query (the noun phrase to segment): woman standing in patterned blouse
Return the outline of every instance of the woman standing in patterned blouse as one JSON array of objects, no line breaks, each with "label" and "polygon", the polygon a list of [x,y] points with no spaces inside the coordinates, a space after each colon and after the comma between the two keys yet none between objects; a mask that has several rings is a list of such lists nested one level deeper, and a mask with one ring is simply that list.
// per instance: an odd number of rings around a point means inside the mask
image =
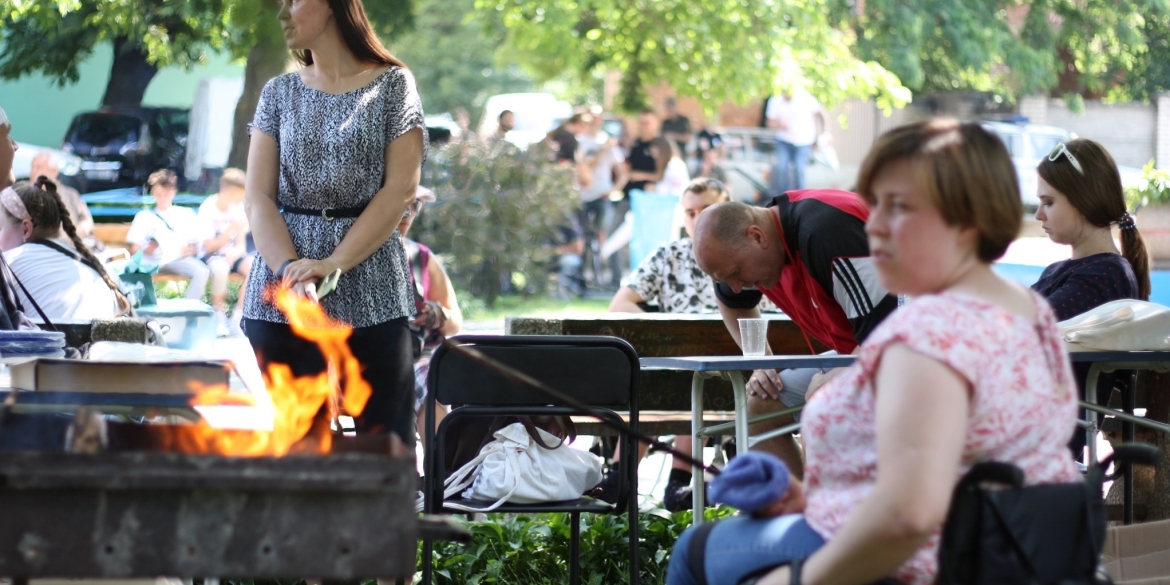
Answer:
[{"label": "woman standing in patterned blouse", "polygon": [[[1037,193],[1040,203],[1035,216],[1053,243],[1072,246],[1072,258],[1049,265],[1032,288],[1048,300],[1059,320],[1067,320],[1108,302],[1121,299],[1148,300],[1150,291],[1149,262],[1143,239],[1126,207],[1119,173],[1116,164],[1105,148],[1093,140],[1077,139],[1059,145],[1039,164]],[[1115,387],[1124,387],[1132,372],[1115,372],[1101,375],[1098,381],[1097,403],[1106,405]],[[1074,364],[1075,375],[1082,392],[1087,378],[1090,363]],[[1076,432],[1070,445],[1075,457],[1080,458],[1085,442],[1085,433]],[[1119,227],[1121,246],[1120,252],[1111,234],[1114,223]]]},{"label": "woman standing in patterned blouse", "polygon": [[279,18],[289,48],[304,68],[275,78],[264,87],[251,128],[246,203],[257,248],[264,261],[252,271],[248,284],[244,327],[263,371],[270,363],[288,364],[298,377],[323,372],[326,363],[315,345],[296,337],[265,292],[281,282],[306,298],[317,299],[316,284],[339,269],[342,273],[335,293],[319,300],[328,315],[355,327],[349,343],[374,391],[356,425],[361,432],[396,431],[407,444],[413,444],[411,345],[407,321],[414,311],[408,268],[397,225],[414,198],[426,149],[424,116],[411,72],[382,46],[370,25],[361,0],[282,0]]}]

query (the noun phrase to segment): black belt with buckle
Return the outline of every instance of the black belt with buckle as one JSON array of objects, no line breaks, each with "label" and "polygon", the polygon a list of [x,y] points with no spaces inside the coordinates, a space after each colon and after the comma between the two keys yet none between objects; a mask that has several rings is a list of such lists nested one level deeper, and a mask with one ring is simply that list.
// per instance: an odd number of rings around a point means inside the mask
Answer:
[{"label": "black belt with buckle", "polygon": [[316,209],[300,208],[288,206],[281,206],[280,212],[301,215],[322,217],[329,221],[339,218],[358,218],[367,207],[364,205],[359,207],[343,208],[334,208]]}]

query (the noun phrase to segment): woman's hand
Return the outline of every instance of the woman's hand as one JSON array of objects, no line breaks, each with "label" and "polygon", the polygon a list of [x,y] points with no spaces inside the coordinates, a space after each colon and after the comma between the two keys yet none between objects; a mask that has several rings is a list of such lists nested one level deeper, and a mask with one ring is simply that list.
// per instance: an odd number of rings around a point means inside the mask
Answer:
[{"label": "woman's hand", "polygon": [[337,261],[327,258],[323,260],[301,259],[289,263],[284,269],[282,283],[290,286],[297,283],[318,282],[329,274],[342,267]]},{"label": "woman's hand", "polygon": [[299,282],[291,284],[289,290],[298,296],[314,302],[320,302],[316,290],[316,286],[315,282],[309,281],[304,282]]}]

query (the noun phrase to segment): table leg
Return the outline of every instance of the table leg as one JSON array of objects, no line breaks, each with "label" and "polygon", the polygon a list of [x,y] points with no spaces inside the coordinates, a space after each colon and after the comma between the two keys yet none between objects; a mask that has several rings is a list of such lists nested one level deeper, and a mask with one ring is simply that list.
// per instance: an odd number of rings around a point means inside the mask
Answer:
[{"label": "table leg", "polygon": [[749,448],[749,417],[747,409],[747,393],[743,373],[738,371],[731,371],[724,374],[727,379],[731,382],[733,389],[735,409],[736,433],[737,450],[741,449],[746,452]]},{"label": "table leg", "polygon": [[[704,438],[699,436],[699,430],[703,428],[703,416],[705,375],[701,372],[695,372],[692,379],[692,433],[691,437],[693,457],[700,462],[704,461],[702,442]],[[698,525],[704,521],[703,511],[705,504],[705,474],[702,466],[692,466],[692,491],[693,525]]]},{"label": "table leg", "polygon": [[[1131,463],[1127,462],[1122,464],[1125,481],[1123,500],[1123,525],[1133,524],[1134,485],[1133,476],[1133,468]],[[1135,408],[1135,400],[1137,376],[1135,371],[1123,392],[1123,409],[1126,414],[1133,415]],[[1133,422],[1122,419],[1122,443],[1132,443],[1135,438],[1135,430]]]},{"label": "table leg", "polygon": [[[1090,425],[1086,431],[1086,444],[1088,448],[1088,453],[1087,464],[1091,466],[1097,463],[1096,435],[1103,421],[1103,415],[1090,411],[1086,414],[1090,417]],[[1098,380],[1101,370],[1099,363],[1093,363],[1090,368],[1086,379],[1084,400],[1091,404],[1096,404]]]}]

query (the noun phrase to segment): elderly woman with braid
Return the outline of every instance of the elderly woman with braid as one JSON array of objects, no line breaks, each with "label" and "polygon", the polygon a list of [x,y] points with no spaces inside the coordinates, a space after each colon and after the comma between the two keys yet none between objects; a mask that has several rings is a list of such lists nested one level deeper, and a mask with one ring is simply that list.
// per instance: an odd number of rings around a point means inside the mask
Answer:
[{"label": "elderly woman with braid", "polygon": [[[1037,195],[1040,203],[1035,216],[1052,242],[1071,246],[1071,258],[1048,266],[1032,288],[1047,299],[1059,320],[1066,320],[1109,302],[1122,299],[1148,300],[1151,288],[1148,256],[1143,239],[1126,207],[1119,171],[1112,157],[1102,145],[1089,139],[1076,139],[1058,144],[1037,168],[1038,178]],[[1113,390],[1125,385],[1130,376],[1123,371],[1101,375],[1098,381],[1097,403],[1106,405]],[[1077,363],[1074,368],[1082,395],[1089,368],[1089,363]],[[1084,444],[1084,433],[1076,432],[1069,446],[1079,460]],[[1116,224],[1120,239],[1120,251],[1111,231]]]},{"label": "elderly woman with braid", "polygon": [[[117,283],[82,242],[54,182],[42,175],[33,183],[22,181],[0,192],[0,250],[23,287],[50,320],[79,321],[113,317],[130,312],[130,304],[120,291]],[[25,307],[31,308],[32,304],[26,293],[18,288],[17,293]]]}]

